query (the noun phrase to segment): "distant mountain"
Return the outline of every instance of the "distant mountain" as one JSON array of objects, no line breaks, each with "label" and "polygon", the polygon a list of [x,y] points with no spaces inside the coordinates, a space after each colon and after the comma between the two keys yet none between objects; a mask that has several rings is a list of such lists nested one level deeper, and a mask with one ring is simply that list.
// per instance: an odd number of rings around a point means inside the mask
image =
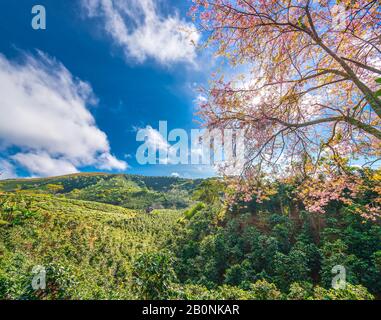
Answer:
[{"label": "distant mountain", "polygon": [[135,175],[95,173],[82,173],[49,178],[17,179],[0,181],[0,191],[7,192],[12,192],[52,194],[61,196],[72,199],[92,201],[116,205],[132,209],[144,209],[148,207],[161,208],[184,208],[188,207],[191,201],[190,196],[191,192],[202,180],[195,180],[172,177],[151,177]]}]

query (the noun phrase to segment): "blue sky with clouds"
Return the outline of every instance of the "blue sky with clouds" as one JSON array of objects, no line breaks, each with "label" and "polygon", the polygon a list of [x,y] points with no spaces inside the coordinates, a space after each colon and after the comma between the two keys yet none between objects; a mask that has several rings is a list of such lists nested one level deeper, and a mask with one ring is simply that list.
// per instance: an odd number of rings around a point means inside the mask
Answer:
[{"label": "blue sky with clouds", "polygon": [[[213,59],[205,52],[199,52],[195,46],[202,37],[186,14],[191,2],[184,0],[43,0],[36,2],[29,0],[3,0],[0,16],[0,169],[3,173],[2,178],[18,176],[49,176],[81,171],[99,171],[122,172],[149,175],[169,175],[177,173],[185,177],[204,177],[213,174],[211,167],[162,165],[158,166],[141,166],[136,162],[135,154],[140,142],[136,142],[136,129],[150,126],[157,128],[160,120],[168,121],[169,129],[178,128],[189,130],[198,126],[194,121],[198,87],[206,82],[213,66]],[[31,10],[36,3],[46,8],[47,30],[34,30],[31,26],[32,15]]]}]

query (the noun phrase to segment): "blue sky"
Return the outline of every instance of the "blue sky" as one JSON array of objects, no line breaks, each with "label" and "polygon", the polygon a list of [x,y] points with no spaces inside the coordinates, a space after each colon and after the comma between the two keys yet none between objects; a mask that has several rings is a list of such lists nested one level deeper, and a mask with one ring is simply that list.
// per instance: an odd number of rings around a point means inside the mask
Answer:
[{"label": "blue sky", "polygon": [[[3,0],[0,15],[0,111],[0,169],[3,173],[2,178],[18,176],[42,176],[62,174],[78,171],[103,171],[150,175],[169,175],[177,173],[185,177],[209,177],[213,172],[210,167],[165,165],[143,166],[136,163],[135,154],[140,142],[136,142],[136,129],[150,126],[157,128],[160,120],[168,121],[169,128],[197,129],[194,117],[199,86],[205,84],[213,66],[213,59],[205,52],[201,53],[191,44],[201,41],[202,36],[195,28],[186,13],[191,2],[170,0],[48,0],[35,2],[31,0]],[[31,26],[31,8],[37,4],[43,5],[46,10],[47,25],[45,30],[34,30]]]}]

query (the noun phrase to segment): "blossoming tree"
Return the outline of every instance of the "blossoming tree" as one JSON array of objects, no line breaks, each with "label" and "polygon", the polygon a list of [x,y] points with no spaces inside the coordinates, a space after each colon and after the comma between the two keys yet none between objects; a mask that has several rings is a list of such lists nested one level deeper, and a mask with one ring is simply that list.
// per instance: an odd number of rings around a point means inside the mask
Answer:
[{"label": "blossoming tree", "polygon": [[[229,127],[246,129],[247,161],[242,175],[253,192],[253,179],[264,176],[299,177],[303,183],[300,193],[310,211],[323,212],[326,204],[332,200],[348,201],[362,190],[364,177],[349,170],[349,160],[363,166],[375,166],[381,158],[381,8],[380,1],[352,0],[195,0],[192,12],[205,32],[209,34],[208,43],[223,60],[244,71],[238,76],[226,76],[226,67],[221,77],[217,76],[207,92],[208,100],[201,105],[200,112],[208,126],[222,128]],[[381,197],[376,198],[362,213],[371,216],[380,213]],[[242,192],[243,188],[242,180],[239,184]]]}]

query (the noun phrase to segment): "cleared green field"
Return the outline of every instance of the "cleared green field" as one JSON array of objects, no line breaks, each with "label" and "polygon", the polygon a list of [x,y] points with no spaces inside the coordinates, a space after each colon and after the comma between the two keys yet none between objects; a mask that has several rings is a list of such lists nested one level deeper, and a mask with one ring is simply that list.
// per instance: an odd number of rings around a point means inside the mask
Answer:
[{"label": "cleared green field", "polygon": [[[150,214],[106,204],[69,199],[47,195],[11,194],[0,195],[0,294],[3,298],[16,299],[24,298],[29,299],[37,298],[48,299],[130,299],[137,298],[131,292],[131,264],[139,254],[159,250],[171,236],[173,226],[180,217],[181,213],[175,210],[157,210]],[[31,290],[32,270],[35,265],[41,265],[47,268],[47,282],[48,290],[38,293]]]}]

